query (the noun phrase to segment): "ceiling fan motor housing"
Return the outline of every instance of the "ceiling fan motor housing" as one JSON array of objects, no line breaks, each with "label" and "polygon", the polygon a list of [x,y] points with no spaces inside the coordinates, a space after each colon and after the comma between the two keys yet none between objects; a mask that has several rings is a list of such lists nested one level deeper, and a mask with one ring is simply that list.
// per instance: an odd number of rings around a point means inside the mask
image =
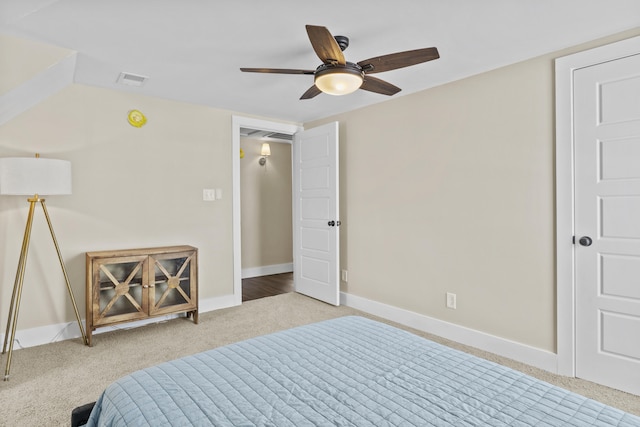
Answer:
[{"label": "ceiling fan motor housing", "polygon": [[322,64],[316,68],[315,75],[318,76],[318,74],[327,73],[347,73],[351,74],[364,76],[364,72],[361,66],[357,64],[348,62],[344,65],[334,64]]},{"label": "ceiling fan motor housing", "polygon": [[337,35],[333,37],[334,38],[338,44],[342,52],[343,51],[349,46],[349,38],[345,36]]}]

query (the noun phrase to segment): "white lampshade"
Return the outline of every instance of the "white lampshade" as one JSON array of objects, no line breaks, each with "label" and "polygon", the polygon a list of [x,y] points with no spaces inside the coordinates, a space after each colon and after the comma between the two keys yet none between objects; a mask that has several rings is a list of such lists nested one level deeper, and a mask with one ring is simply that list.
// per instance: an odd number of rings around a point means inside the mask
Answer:
[{"label": "white lampshade", "polygon": [[39,195],[64,195],[71,194],[72,185],[71,182],[71,165],[69,161],[54,159],[48,159],[36,157],[32,158],[19,158],[0,158],[0,195],[24,195],[28,196]]},{"label": "white lampshade", "polygon": [[267,143],[263,143],[261,149],[261,155],[264,156],[270,156],[271,154],[270,145]]}]

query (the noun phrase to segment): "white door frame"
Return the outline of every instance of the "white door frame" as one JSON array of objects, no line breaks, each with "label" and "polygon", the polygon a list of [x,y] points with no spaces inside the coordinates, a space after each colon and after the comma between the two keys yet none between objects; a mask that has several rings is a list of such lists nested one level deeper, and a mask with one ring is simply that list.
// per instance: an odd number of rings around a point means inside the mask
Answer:
[{"label": "white door frame", "polygon": [[573,81],[573,73],[578,69],[640,53],[640,36],[556,59],[555,64],[556,102],[556,272],[557,304],[557,348],[558,374],[575,377],[575,246],[572,241],[574,234],[574,152]]},{"label": "white door frame", "polygon": [[242,268],[241,235],[240,168],[240,127],[290,134],[293,134],[304,129],[300,125],[281,123],[233,115],[232,118],[232,199],[233,267],[233,297],[234,305],[242,305]]}]

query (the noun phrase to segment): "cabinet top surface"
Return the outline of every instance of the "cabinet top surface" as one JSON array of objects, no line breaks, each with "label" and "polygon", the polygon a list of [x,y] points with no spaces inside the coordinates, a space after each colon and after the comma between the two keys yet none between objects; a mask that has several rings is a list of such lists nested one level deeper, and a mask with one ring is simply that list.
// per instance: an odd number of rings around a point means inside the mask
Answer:
[{"label": "cabinet top surface", "polygon": [[197,251],[197,248],[189,245],[179,245],[177,246],[154,247],[148,248],[122,249],[123,250],[107,250],[86,252],[86,257],[106,257],[121,256],[144,255],[149,255],[170,253],[188,251]]}]

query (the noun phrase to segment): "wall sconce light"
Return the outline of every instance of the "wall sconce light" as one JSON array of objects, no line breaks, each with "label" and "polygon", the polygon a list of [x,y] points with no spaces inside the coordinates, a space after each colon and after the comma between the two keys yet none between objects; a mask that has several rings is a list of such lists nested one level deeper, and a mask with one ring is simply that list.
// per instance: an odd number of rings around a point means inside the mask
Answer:
[{"label": "wall sconce light", "polygon": [[267,143],[263,143],[261,149],[261,156],[262,156],[259,160],[259,164],[262,166],[266,165],[267,157],[271,155],[270,145]]}]

